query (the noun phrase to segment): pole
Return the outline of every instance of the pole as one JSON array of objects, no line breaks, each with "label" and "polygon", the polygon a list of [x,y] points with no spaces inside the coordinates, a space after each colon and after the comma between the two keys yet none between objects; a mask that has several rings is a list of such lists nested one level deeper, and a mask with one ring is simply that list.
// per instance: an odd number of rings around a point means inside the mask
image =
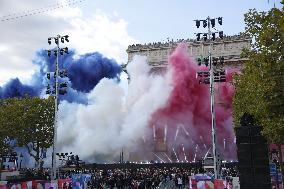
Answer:
[{"label": "pole", "polygon": [[215,179],[218,179],[219,177],[219,172],[217,156],[217,150],[216,137],[217,139],[216,132],[216,127],[215,108],[215,101],[214,97],[215,93],[214,86],[214,68],[212,64],[211,49],[212,42],[211,39],[211,34],[210,25],[211,25],[210,21],[210,17],[207,17],[208,29],[208,39],[210,40],[209,49],[209,58],[210,84],[210,90],[211,108],[211,113],[212,121],[211,119],[212,129],[212,145],[213,149],[214,167],[214,175]]},{"label": "pole", "polygon": [[1,173],[2,175],[3,162],[3,155],[0,155],[0,181],[2,177],[2,176]]},{"label": "pole", "polygon": [[52,163],[53,161],[52,168],[52,180],[56,180],[56,150],[57,132],[57,120],[58,102],[58,76],[59,68],[58,70],[59,58],[59,42],[60,37],[58,34],[56,38],[57,40],[57,53],[56,60],[55,81],[55,109],[54,126],[54,131],[53,146]]},{"label": "pole", "polygon": [[121,157],[121,161],[122,159],[121,163],[124,163],[124,156],[123,149],[122,147]]}]

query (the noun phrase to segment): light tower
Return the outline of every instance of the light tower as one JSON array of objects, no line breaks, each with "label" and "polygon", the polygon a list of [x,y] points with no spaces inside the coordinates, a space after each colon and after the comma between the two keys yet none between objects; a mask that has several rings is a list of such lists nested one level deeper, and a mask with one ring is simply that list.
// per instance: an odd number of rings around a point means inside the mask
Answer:
[{"label": "light tower", "polygon": [[[217,20],[220,25],[222,25],[222,17],[215,18],[211,19],[209,16],[204,20],[195,20],[197,28],[199,28],[201,21],[204,28],[208,27],[208,32],[204,33],[196,33],[197,41],[199,41],[202,34],[204,42],[205,41],[209,40],[209,44],[208,57],[202,58],[197,59],[199,67],[203,63],[207,68],[209,65],[209,71],[203,71],[197,72],[197,77],[200,77],[199,83],[210,84],[210,96],[211,106],[210,104],[211,110],[211,124],[212,140],[212,144],[214,163],[214,175],[215,179],[220,178],[220,162],[218,158],[218,153],[217,138],[216,127],[215,104],[215,97],[214,82],[226,82],[225,72],[222,68],[224,61],[223,57],[216,58],[212,58],[211,48],[214,41],[216,37],[216,33],[219,33],[219,37],[223,39],[223,31],[216,32],[212,32],[210,28],[215,28],[215,21]],[[219,69],[217,67],[218,63],[220,63]]]},{"label": "light tower", "polygon": [[[53,38],[56,45],[56,48],[51,50],[47,50],[48,56],[50,57],[53,51],[53,53],[56,58],[56,65],[54,75],[55,83],[53,89],[48,83],[46,94],[53,95],[55,96],[55,105],[54,126],[54,135],[53,142],[52,163],[52,169],[51,178],[52,180],[56,180],[56,152],[57,132],[57,128],[58,108],[58,97],[59,95],[63,95],[67,93],[67,82],[59,83],[58,78],[59,75],[62,78],[67,77],[67,71],[65,70],[59,70],[59,56],[64,54],[64,53],[68,54],[68,49],[67,47],[63,48],[60,48],[59,43],[69,42],[68,35],[62,36],[58,35],[55,37],[49,37],[48,40],[48,44],[51,45],[51,42]],[[51,79],[50,74],[51,73],[47,73],[47,79]]]}]

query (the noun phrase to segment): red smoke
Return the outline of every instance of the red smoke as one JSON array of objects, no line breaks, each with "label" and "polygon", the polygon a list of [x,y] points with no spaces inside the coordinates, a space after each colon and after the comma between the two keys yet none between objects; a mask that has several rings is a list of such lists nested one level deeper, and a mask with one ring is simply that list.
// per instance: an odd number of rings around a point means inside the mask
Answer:
[{"label": "red smoke", "polygon": [[[175,50],[169,58],[169,65],[168,70],[171,74],[172,78],[172,83],[173,89],[165,106],[154,113],[152,117],[151,124],[156,126],[158,132],[157,137],[164,137],[164,133],[160,132],[168,124],[167,144],[169,149],[174,148],[180,153],[180,146],[184,144],[187,157],[188,160],[192,161],[194,156],[196,146],[198,145],[197,149],[197,159],[201,159],[211,146],[211,123],[210,102],[209,85],[199,84],[199,78],[196,78],[196,71],[209,69],[205,67],[200,67],[189,57],[186,44],[180,44]],[[218,83],[215,86],[215,104],[218,144],[221,154],[221,159],[228,159],[235,158],[236,154],[235,151],[234,136],[232,124],[232,97],[234,89],[230,82]],[[233,71],[227,73],[227,80],[232,81],[232,77]],[[184,125],[184,129],[181,129],[177,132],[178,126],[180,124]],[[174,140],[176,134],[178,132],[178,137]],[[226,140],[225,147],[224,146],[224,139]],[[189,134],[185,134],[187,130]]]}]

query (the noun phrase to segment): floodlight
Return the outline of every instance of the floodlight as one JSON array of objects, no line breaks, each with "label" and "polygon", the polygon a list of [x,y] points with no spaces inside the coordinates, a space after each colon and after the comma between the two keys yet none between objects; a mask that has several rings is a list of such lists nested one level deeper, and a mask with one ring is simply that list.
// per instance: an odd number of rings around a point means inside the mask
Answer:
[{"label": "floodlight", "polygon": [[218,22],[221,26],[222,24],[222,17],[218,17]]},{"label": "floodlight", "polygon": [[203,20],[203,26],[204,28],[207,27],[207,21],[205,20]]},{"label": "floodlight", "polygon": [[214,42],[215,38],[216,40],[215,33],[212,33],[212,39]]},{"label": "floodlight", "polygon": [[51,38],[48,38],[48,44],[51,45]]},{"label": "floodlight", "polygon": [[66,41],[69,42],[69,38],[68,40],[69,36],[70,35],[66,35],[64,36]]},{"label": "floodlight", "polygon": [[215,19],[211,19],[211,25],[213,29],[215,26]]},{"label": "floodlight", "polygon": [[203,37],[204,41],[207,41],[207,34],[203,34]]},{"label": "floodlight", "polygon": [[219,31],[219,36],[222,40],[223,38],[223,31]]},{"label": "floodlight", "polygon": [[199,33],[195,36],[197,36],[197,41],[200,41],[200,37],[201,33]]},{"label": "floodlight", "polygon": [[196,20],[196,27],[199,28],[200,26],[200,20]]}]

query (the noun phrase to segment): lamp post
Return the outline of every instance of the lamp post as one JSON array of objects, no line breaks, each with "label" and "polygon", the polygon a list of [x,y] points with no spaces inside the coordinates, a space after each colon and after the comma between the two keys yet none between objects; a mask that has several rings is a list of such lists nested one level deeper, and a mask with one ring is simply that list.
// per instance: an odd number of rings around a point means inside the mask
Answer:
[{"label": "lamp post", "polygon": [[[63,77],[67,77],[67,73],[66,70],[59,71],[59,55],[63,55],[64,53],[68,54],[68,49],[67,47],[63,48],[60,48],[59,43],[60,45],[60,42],[64,43],[64,41],[69,42],[68,35],[63,36],[57,35],[58,36],[48,38],[48,44],[51,45],[51,41],[53,38],[56,45],[56,47],[54,51],[53,49],[54,55],[55,57],[56,55],[56,63],[54,76],[55,80],[54,90],[51,91],[50,85],[47,86],[47,89],[46,94],[55,95],[55,105],[54,126],[53,146],[52,161],[52,171],[51,178],[52,180],[56,180],[56,152],[57,132],[57,128],[58,108],[58,98],[59,94],[63,95],[67,93],[66,92],[67,83],[59,83],[58,78],[58,76]],[[49,58],[51,55],[52,50],[47,50]],[[50,79],[50,73],[47,73],[47,78]]]},{"label": "lamp post", "polygon": [[[216,36],[215,34],[218,33],[220,38],[223,38],[223,33],[222,31],[218,32],[212,32],[210,27],[214,28],[215,26],[215,20],[217,19],[219,24],[222,25],[222,17],[211,19],[208,15],[207,19],[203,20],[196,20],[195,19],[197,28],[201,27],[200,26],[200,22],[202,21],[203,22],[203,26],[204,28],[208,27],[208,32],[206,33],[197,33],[197,41],[201,40],[200,39],[201,34],[203,34],[203,37],[204,41],[210,40],[209,44],[208,57],[204,58],[203,60],[206,66],[209,66],[209,72],[205,71],[201,72],[197,72],[197,76],[200,77],[204,77],[199,82],[199,83],[210,84],[210,95],[211,123],[212,145],[214,164],[214,175],[215,179],[221,178],[220,177],[219,172],[220,167],[220,163],[218,159],[217,137],[216,128],[215,104],[215,94],[214,83],[217,82],[226,82],[225,73],[223,70],[216,70],[215,67],[217,63],[215,58],[212,62],[212,57],[211,48]],[[220,56],[220,62],[222,65],[224,59]],[[198,59],[198,65],[201,65],[202,61],[201,59]]]}]

